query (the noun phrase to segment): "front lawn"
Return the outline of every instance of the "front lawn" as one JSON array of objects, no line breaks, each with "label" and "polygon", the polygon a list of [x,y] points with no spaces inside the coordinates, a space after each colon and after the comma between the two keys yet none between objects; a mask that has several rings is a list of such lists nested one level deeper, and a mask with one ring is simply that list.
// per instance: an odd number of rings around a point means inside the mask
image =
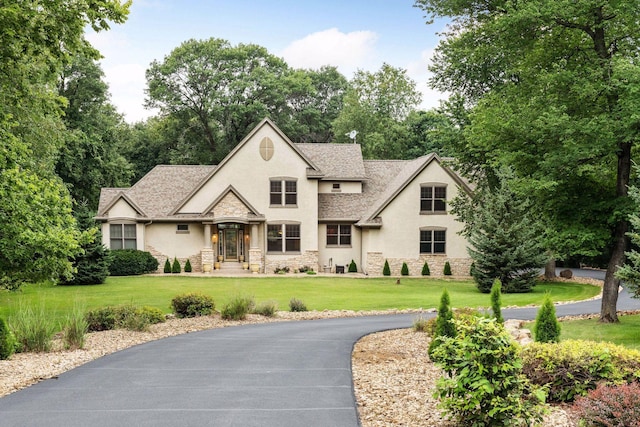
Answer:
[{"label": "front lawn", "polygon": [[[561,322],[561,331],[560,340],[576,339],[577,340],[606,341],[625,346],[625,347],[640,350],[640,315],[627,315],[619,317],[620,322],[615,324],[611,323],[601,323],[597,319],[565,321]],[[533,323],[528,326],[533,328]]]},{"label": "front lawn", "polygon": [[[86,309],[110,305],[133,304],[139,306],[147,305],[159,308],[166,313],[170,313],[170,301],[176,295],[188,292],[199,292],[213,296],[217,308],[236,295],[252,295],[257,301],[276,300],[280,310],[288,310],[289,300],[294,297],[303,301],[310,310],[371,310],[437,308],[442,290],[447,287],[453,307],[486,307],[490,306],[489,295],[480,293],[472,281],[402,277],[400,285],[396,284],[396,278],[356,278],[345,276],[317,276],[295,275],[259,277],[220,277],[147,275],[126,277],[109,277],[105,284],[92,286],[54,286],[50,284],[27,285],[17,292],[0,292],[0,316],[7,318],[18,310],[20,306],[43,307],[50,316],[61,320],[76,304]],[[526,294],[502,294],[502,306],[519,306],[541,303],[544,292],[550,292],[554,302],[586,299],[598,294],[600,289],[595,286],[562,282],[564,283],[542,283],[534,288],[534,292]]]}]

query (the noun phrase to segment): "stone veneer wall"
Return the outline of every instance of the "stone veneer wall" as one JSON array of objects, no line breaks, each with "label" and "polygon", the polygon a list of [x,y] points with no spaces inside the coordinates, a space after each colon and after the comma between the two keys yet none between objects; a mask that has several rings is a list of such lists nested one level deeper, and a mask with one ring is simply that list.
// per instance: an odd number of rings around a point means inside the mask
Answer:
[{"label": "stone veneer wall", "polygon": [[276,268],[289,267],[291,273],[292,272],[303,266],[308,266],[318,273],[318,251],[306,251],[298,256],[292,258],[272,260],[267,256],[264,273],[274,273]]},{"label": "stone veneer wall", "polygon": [[382,276],[385,260],[389,263],[391,274],[393,276],[400,276],[403,262],[406,262],[409,270],[409,276],[421,276],[422,268],[425,262],[428,262],[431,277],[444,277],[444,266],[447,260],[450,264],[453,276],[469,276],[470,269],[472,261],[470,258],[448,258],[442,255],[422,255],[418,258],[385,258],[381,252],[369,252],[367,255],[367,273],[371,276]]},{"label": "stone veneer wall", "polygon": [[[168,258],[171,264],[174,259],[158,251],[154,248],[150,246],[147,246],[146,250],[150,253],[157,259],[159,264],[156,273],[164,273],[164,264]],[[202,258],[200,253],[197,253],[188,257],[189,260],[192,267],[192,272],[202,272]],[[186,263],[187,258],[178,258],[181,267],[181,271],[184,272],[184,267]]]},{"label": "stone veneer wall", "polygon": [[239,198],[232,193],[227,193],[212,210],[214,217],[218,218],[233,217],[246,217],[248,208]]}]

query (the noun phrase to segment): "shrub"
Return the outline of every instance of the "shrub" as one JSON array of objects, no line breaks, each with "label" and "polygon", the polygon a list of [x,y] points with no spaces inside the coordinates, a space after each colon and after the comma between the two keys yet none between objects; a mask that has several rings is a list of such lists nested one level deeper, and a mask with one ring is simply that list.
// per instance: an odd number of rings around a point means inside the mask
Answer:
[{"label": "shrub", "polygon": [[357,271],[357,266],[354,260],[352,258],[351,262],[348,267],[348,272],[351,273],[356,273]]},{"label": "shrub", "polygon": [[438,313],[436,318],[434,334],[432,336],[432,340],[429,346],[428,352],[430,356],[435,348],[440,345],[442,341],[439,337],[454,337],[456,334],[455,326],[452,322],[453,318],[453,313],[450,306],[450,298],[447,289],[444,289],[441,295],[440,302],[438,309]]},{"label": "shrub", "polygon": [[51,348],[52,342],[54,335],[58,330],[58,325],[51,322],[49,317],[45,312],[43,304],[39,310],[35,311],[30,307],[21,307],[11,322],[14,335],[18,344],[18,351],[23,352],[48,352]]},{"label": "shrub", "polygon": [[181,267],[179,262],[176,257],[175,257],[172,265],[171,272],[172,273],[176,274],[181,272]]},{"label": "shrub", "polygon": [[542,305],[538,311],[534,328],[534,338],[536,342],[559,342],[561,326],[556,317],[556,311],[549,294],[546,293]]},{"label": "shrub", "polygon": [[292,298],[289,302],[290,311],[293,312],[306,312],[307,308],[303,301],[300,300],[296,298]]},{"label": "shrub", "polygon": [[176,316],[180,318],[202,316],[211,314],[215,307],[213,299],[210,296],[198,293],[188,293],[186,294],[178,295],[172,299],[171,304],[172,309]]},{"label": "shrub", "polygon": [[168,258],[165,261],[163,272],[166,274],[167,274],[171,273],[172,269],[171,267],[171,263]]},{"label": "shrub", "polygon": [[444,267],[443,274],[447,276],[453,275],[452,274],[452,272],[451,267],[449,261],[446,261]]},{"label": "shrub", "polygon": [[409,271],[408,266],[406,263],[407,262],[403,262],[401,269],[401,275],[403,276],[407,276],[409,275]]},{"label": "shrub", "polygon": [[70,279],[65,279],[61,280],[60,285],[71,285],[76,286],[102,284],[109,274],[109,266],[111,262],[111,251],[106,248],[101,242],[98,235],[93,241],[82,244],[83,253],[76,256],[73,260],[74,273]]},{"label": "shrub", "polygon": [[594,390],[589,392],[586,397],[579,397],[574,404],[573,408],[582,421],[591,426],[624,427],[640,427],[640,402],[637,397],[640,396],[640,383],[636,383],[626,384],[618,386],[599,386]]},{"label": "shrub", "polygon": [[543,343],[535,342],[523,348],[521,354],[524,364],[523,371],[534,384],[548,387],[548,399],[553,402],[571,402],[575,397],[585,395],[589,391],[595,389],[598,383],[613,384],[640,380],[640,351],[631,350],[610,343],[572,340],[568,340],[560,343]]},{"label": "shrub", "polygon": [[490,295],[492,312],[495,318],[498,323],[505,323],[501,313],[501,289],[502,285],[500,280],[496,279],[493,284]]},{"label": "shrub", "polygon": [[273,301],[267,301],[259,304],[254,308],[253,313],[267,317],[275,317],[277,312],[277,302]]},{"label": "shrub", "polygon": [[436,318],[434,317],[428,318],[421,315],[414,319],[413,324],[413,330],[416,332],[424,332],[429,336],[433,337],[435,332]]},{"label": "shrub", "polygon": [[308,275],[316,275],[317,273],[312,269],[309,270],[305,273]]},{"label": "shrub", "polygon": [[67,315],[63,328],[63,338],[65,349],[81,349],[84,347],[85,337],[88,330],[88,323],[83,312],[83,310],[76,306],[71,313]]},{"label": "shrub", "polygon": [[383,275],[386,276],[390,276],[391,274],[390,268],[389,265],[388,260],[385,260],[384,266],[383,269]]},{"label": "shrub", "polygon": [[288,266],[280,266],[282,267],[277,267],[274,269],[274,273],[277,274],[284,274],[289,273],[290,269]]},{"label": "shrub", "polygon": [[421,272],[422,276],[430,276],[430,271],[428,263],[425,260],[424,266],[423,264],[422,270]]},{"label": "shrub", "polygon": [[115,250],[111,251],[111,262],[109,266],[110,275],[115,276],[139,275],[156,271],[158,267],[158,261],[149,252],[132,249],[123,249],[121,250]]},{"label": "shrub", "polygon": [[223,306],[220,312],[222,319],[229,320],[242,320],[246,319],[247,314],[253,310],[255,306],[255,303],[253,297],[245,296],[237,296]]},{"label": "shrub", "polygon": [[0,317],[0,360],[4,360],[8,359],[12,356],[15,351],[16,347],[16,340],[13,334],[9,328],[5,320]]},{"label": "shrub", "polygon": [[187,259],[184,268],[184,272],[188,273],[192,272],[192,267],[189,259]]},{"label": "shrub", "polygon": [[144,306],[136,309],[136,315],[146,318],[149,324],[154,324],[163,323],[166,321],[166,317],[163,312],[159,308],[148,306]]},{"label": "shrub", "polygon": [[132,305],[123,305],[119,306],[108,306],[90,310],[84,315],[87,322],[89,331],[102,331],[122,328],[130,330],[141,331],[147,330],[152,319],[147,314],[147,309],[139,309]]},{"label": "shrub", "polygon": [[88,331],[98,331],[111,330],[116,328],[116,318],[115,307],[103,307],[87,311],[85,318],[87,322],[88,326]]},{"label": "shrub", "polygon": [[504,328],[493,319],[473,317],[453,320],[457,331],[456,337],[442,337],[442,343],[433,350],[432,358],[447,373],[437,381],[435,396],[441,399],[441,406],[448,417],[453,418],[461,425],[470,426],[497,426],[530,425],[532,421],[540,421],[542,417],[542,408],[540,404],[544,401],[544,392],[530,384],[526,377],[522,374],[522,362],[518,355],[518,348]]}]

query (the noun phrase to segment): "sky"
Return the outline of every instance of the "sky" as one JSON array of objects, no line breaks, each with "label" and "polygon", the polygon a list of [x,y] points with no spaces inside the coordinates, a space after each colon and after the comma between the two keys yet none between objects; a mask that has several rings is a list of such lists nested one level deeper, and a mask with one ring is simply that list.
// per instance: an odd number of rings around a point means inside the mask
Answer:
[{"label": "sky", "polygon": [[158,112],[144,108],[146,82],[145,72],[153,60],[161,61],[185,40],[194,39],[222,38],[234,45],[251,43],[263,46],[272,54],[282,58],[293,68],[317,69],[324,65],[334,65],[349,80],[357,70],[377,72],[385,62],[396,68],[405,69],[423,95],[422,110],[435,107],[447,96],[428,88],[427,82],[429,77],[427,66],[438,41],[438,32],[444,29],[444,22],[427,25],[422,10],[413,7],[414,0],[133,0],[128,20],[124,24],[112,25],[110,30],[98,33],[88,32],[87,38],[103,55],[101,65],[110,88],[112,102],[129,123],[143,120]]}]

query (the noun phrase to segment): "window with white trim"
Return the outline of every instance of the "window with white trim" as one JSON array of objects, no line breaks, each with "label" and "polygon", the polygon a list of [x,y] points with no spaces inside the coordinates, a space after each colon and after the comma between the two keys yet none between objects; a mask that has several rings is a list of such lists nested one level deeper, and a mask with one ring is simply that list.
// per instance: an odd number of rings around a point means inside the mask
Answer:
[{"label": "window with white trim", "polygon": [[326,244],[329,246],[351,246],[351,225],[347,224],[327,224],[326,229]]},{"label": "window with white trim", "polygon": [[430,185],[421,185],[420,192],[420,210],[422,213],[437,212],[446,212],[446,192],[447,188],[446,185]]},{"label": "window with white trim", "polygon": [[300,252],[301,244],[300,245],[301,236],[299,224],[267,224],[267,252]]},{"label": "window with white trim", "polygon": [[293,206],[297,205],[297,181],[293,180],[288,180],[272,179],[270,182],[270,205],[275,206]]},{"label": "window with white trim", "polygon": [[446,230],[442,229],[421,229],[420,232],[420,254],[442,254],[446,253]]},{"label": "window with white trim", "polygon": [[136,224],[110,224],[110,250],[129,249],[137,249]]}]

